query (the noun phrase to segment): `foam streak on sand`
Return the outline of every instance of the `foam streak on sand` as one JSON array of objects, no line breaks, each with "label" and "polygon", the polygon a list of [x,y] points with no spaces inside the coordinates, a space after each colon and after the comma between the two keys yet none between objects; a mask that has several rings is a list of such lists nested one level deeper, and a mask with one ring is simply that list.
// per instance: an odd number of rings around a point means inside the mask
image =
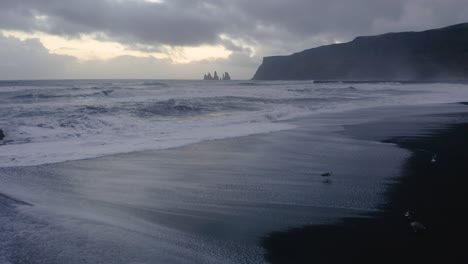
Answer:
[{"label": "foam streak on sand", "polygon": [[136,151],[172,148],[203,141],[277,131],[295,127],[284,122],[296,118],[330,112],[339,112],[368,107],[453,102],[468,96],[466,85],[442,84],[400,84],[396,83],[364,84],[341,84],[337,83],[317,84],[310,82],[236,82],[160,81],[107,81],[28,81],[0,82],[0,126],[6,134],[0,154],[0,167],[27,166],[83,159]]}]

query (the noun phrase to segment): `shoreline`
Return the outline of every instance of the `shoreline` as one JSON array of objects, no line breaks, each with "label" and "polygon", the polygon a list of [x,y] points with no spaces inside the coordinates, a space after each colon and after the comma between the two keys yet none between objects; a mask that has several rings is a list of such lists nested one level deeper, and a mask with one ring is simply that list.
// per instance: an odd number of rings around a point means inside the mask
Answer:
[{"label": "shoreline", "polygon": [[[468,158],[468,117],[466,112],[462,112],[457,115],[446,114],[447,122],[434,121],[429,118],[419,124],[432,123],[429,128],[425,128],[423,132],[411,133],[404,129],[395,134],[396,127],[412,120],[398,120],[385,126],[394,127],[389,136],[388,131],[379,131],[378,127],[379,123],[385,125],[385,121],[381,121],[353,126],[345,129],[352,134],[363,134],[353,132],[353,127],[360,131],[371,130],[364,138],[370,138],[379,142],[395,144],[400,148],[410,151],[411,155],[405,162],[401,175],[384,192],[385,202],[378,207],[383,211],[365,213],[358,217],[343,218],[337,224],[311,225],[273,233],[262,239],[262,246],[266,249],[265,258],[272,264],[293,263],[423,263],[467,263],[468,257],[464,253],[463,243],[456,243],[456,237],[463,238],[468,232],[466,225],[467,218],[463,216],[463,211],[468,208],[464,203],[467,199],[464,188],[468,181],[464,176],[468,173],[468,166],[464,163]],[[415,211],[418,218],[429,230],[423,234],[413,234],[404,214],[408,210]],[[431,163],[431,159],[435,153],[438,161]]]},{"label": "shoreline", "polygon": [[[98,155],[80,158],[73,158],[59,161],[45,162],[36,164],[0,165],[0,168],[12,168],[33,167],[72,163],[82,161],[91,160],[109,157],[144,153],[148,153],[171,150],[183,149],[194,145],[201,144],[212,141],[220,141],[255,136],[260,136],[291,130],[297,129],[303,126],[310,126],[303,124],[311,120],[317,119],[320,120],[338,117],[344,119],[341,121],[348,122],[342,117],[358,113],[367,113],[375,111],[383,115],[382,117],[372,117],[365,121],[360,120],[357,124],[370,121],[371,122],[381,120],[381,121],[387,118],[395,118],[395,109],[398,113],[399,109],[399,106],[370,106],[356,109],[352,109],[336,112],[325,112],[313,114],[305,116],[294,117],[290,119],[286,120],[275,121],[270,124],[272,126],[279,124],[283,125],[283,128],[277,128],[259,132],[256,131],[238,135],[231,135],[201,140],[168,147],[154,148],[135,150]],[[438,107],[449,108],[448,112],[450,113],[454,111],[449,107],[463,104],[468,105],[468,102],[460,102],[458,103],[443,103],[425,104],[413,106],[406,105],[400,106],[400,107],[407,109],[415,108],[416,109]],[[327,130],[328,131],[333,132],[333,128],[332,130],[327,129],[328,124],[322,125],[322,128],[317,127],[319,131]],[[331,125],[336,127],[342,125],[346,126],[355,124],[353,120],[349,123]],[[3,145],[5,149],[5,143],[0,142],[0,147]]]},{"label": "shoreline", "polygon": [[[9,228],[9,232],[0,233],[4,245],[0,253],[13,262],[37,263],[33,259],[42,260],[43,256],[33,256],[31,252],[42,252],[50,259],[49,263],[94,263],[99,262],[128,263],[132,262],[151,263],[157,262],[172,263],[265,263],[264,251],[258,240],[271,232],[307,225],[333,225],[343,219],[370,217],[381,209],[376,207],[383,202],[382,194],[389,179],[394,180],[408,152],[391,144],[377,143],[389,135],[400,135],[393,130],[373,131],[365,127],[380,122],[392,127],[402,118],[419,120],[409,128],[422,127],[421,122],[436,119],[435,123],[440,121],[438,115],[451,116],[466,109],[463,105],[442,104],[399,108],[362,109],[358,111],[328,114],[315,117],[292,120],[298,128],[271,133],[208,141],[169,150],[141,152],[32,167],[0,168],[1,192],[19,201],[29,202],[33,206],[22,206],[0,197],[8,205],[1,211],[7,216],[0,220],[0,224]],[[327,171],[334,171],[329,182],[320,175]],[[374,132],[386,132],[379,136],[380,140],[368,139]],[[108,251],[109,248],[122,248],[119,252]],[[78,246],[63,247],[64,242]],[[171,249],[169,255],[163,248]],[[413,134],[423,135],[420,130]],[[92,237],[83,236],[92,232]],[[33,237],[27,234],[42,234]],[[46,246],[44,240],[50,241]]]}]

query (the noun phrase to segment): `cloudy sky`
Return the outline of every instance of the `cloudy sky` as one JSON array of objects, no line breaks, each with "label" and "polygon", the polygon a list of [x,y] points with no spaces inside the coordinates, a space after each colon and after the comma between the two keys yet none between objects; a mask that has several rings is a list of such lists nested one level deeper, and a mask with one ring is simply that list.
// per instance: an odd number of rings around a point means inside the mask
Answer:
[{"label": "cloudy sky", "polygon": [[0,0],[0,79],[51,79],[108,78],[199,79],[206,72],[215,70],[230,72],[234,79],[250,79],[260,64],[263,56],[284,55],[321,45],[348,41],[359,35],[366,35],[397,31],[416,31],[468,22],[468,0],[158,0]]}]

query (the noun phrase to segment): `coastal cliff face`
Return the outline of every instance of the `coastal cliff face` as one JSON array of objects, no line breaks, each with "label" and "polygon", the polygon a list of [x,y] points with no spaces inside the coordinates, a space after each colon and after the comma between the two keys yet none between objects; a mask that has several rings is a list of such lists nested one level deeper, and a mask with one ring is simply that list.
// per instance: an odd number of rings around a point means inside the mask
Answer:
[{"label": "coastal cliff face", "polygon": [[262,64],[258,69],[253,80],[296,80],[351,81],[468,81],[468,22],[444,28],[418,32],[390,33],[376,36],[358,37],[352,41],[347,43],[324,46],[307,50],[287,56],[281,56],[265,57]]}]

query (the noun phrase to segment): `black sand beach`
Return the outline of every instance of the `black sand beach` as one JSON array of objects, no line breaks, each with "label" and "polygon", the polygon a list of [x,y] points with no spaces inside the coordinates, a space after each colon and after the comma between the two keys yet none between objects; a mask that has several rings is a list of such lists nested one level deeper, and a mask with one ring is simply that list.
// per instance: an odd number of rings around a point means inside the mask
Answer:
[{"label": "black sand beach", "polygon": [[[386,201],[381,206],[382,212],[364,214],[360,217],[343,218],[338,224],[328,225],[311,225],[282,232],[274,232],[263,240],[263,245],[267,251],[266,258],[269,262],[276,264],[281,263],[468,263],[464,240],[468,233],[466,210],[468,199],[466,189],[468,182],[468,116],[466,112],[457,113],[424,115],[416,118],[395,118],[381,122],[377,122],[348,127],[345,133],[362,138],[378,139],[386,143],[392,143],[411,152],[411,157],[405,162],[401,175],[396,182],[390,185],[384,196]],[[415,211],[418,221],[426,225],[427,231],[420,233],[414,233],[404,215],[407,210]],[[436,162],[430,162],[434,156]]]},{"label": "black sand beach", "polygon": [[[295,120],[299,128],[273,133],[210,141],[175,149],[134,153],[48,165],[0,169],[0,262],[15,263],[265,263],[265,259],[272,263],[419,263],[439,257],[447,263],[460,263],[462,244],[454,243],[456,236],[466,234],[463,224],[463,194],[466,151],[466,105],[430,105],[426,106],[374,108]],[[412,234],[403,214],[411,208],[430,230],[422,236]],[[433,152],[438,154],[438,163],[430,164]],[[333,174],[327,178],[320,175],[328,170]]]}]

